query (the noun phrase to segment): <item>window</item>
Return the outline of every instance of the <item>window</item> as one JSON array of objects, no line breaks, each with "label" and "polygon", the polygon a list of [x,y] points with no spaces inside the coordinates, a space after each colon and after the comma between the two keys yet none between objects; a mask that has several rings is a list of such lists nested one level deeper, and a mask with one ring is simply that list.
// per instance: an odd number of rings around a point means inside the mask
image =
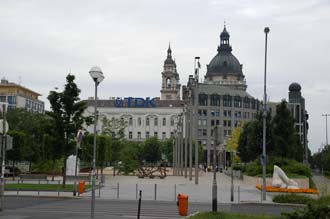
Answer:
[{"label": "window", "polygon": [[129,135],[129,139],[132,139],[132,132],[130,130]]},{"label": "window", "polygon": [[174,119],[172,117],[171,122],[171,126],[174,126]]},{"label": "window", "polygon": [[121,118],[120,119],[120,125],[123,126],[124,126],[125,122],[123,117]]},{"label": "window", "polygon": [[202,129],[198,129],[198,136],[202,136]]},{"label": "window", "polygon": [[211,126],[214,126],[215,124],[215,120],[211,120]]},{"label": "window", "polygon": [[212,94],[210,97],[211,101],[211,106],[220,106],[220,95],[216,94]]},{"label": "window", "polygon": [[207,125],[207,119],[203,119],[202,121],[202,125],[205,126]]},{"label": "window", "polygon": [[166,126],[166,118],[163,118],[162,123],[163,126]]},{"label": "window", "polygon": [[256,109],[256,102],[254,98],[252,98],[251,101],[251,107],[252,109]]},{"label": "window", "polygon": [[202,120],[200,119],[198,119],[198,126],[201,126],[202,124]]},{"label": "window", "polygon": [[241,118],[241,111],[235,111],[235,116],[234,114],[235,118]]},{"label": "window", "polygon": [[227,120],[224,120],[223,122],[223,126],[226,127],[227,125]]},{"label": "window", "polygon": [[8,103],[11,104],[16,104],[16,96],[8,96]]},{"label": "window", "polygon": [[240,96],[235,96],[234,99],[234,107],[236,107],[241,108],[242,106],[242,100]]},{"label": "window", "polygon": [[220,120],[216,120],[216,125],[220,125]]},{"label": "window", "polygon": [[208,104],[208,95],[206,94],[199,94],[199,99],[198,97],[199,103],[199,105],[202,106],[207,106]]},{"label": "window", "polygon": [[129,125],[132,126],[133,124],[133,120],[131,116],[129,119]]},{"label": "window", "polygon": [[146,118],[146,126],[149,126],[150,124],[150,118]]},{"label": "window", "polygon": [[247,97],[245,97],[244,100],[244,108],[250,108],[250,99]]},{"label": "window", "polygon": [[232,105],[232,97],[228,95],[224,95],[223,98],[223,106],[226,107],[231,107]]},{"label": "window", "polygon": [[158,132],[154,132],[154,137],[158,138]]},{"label": "window", "polygon": [[228,127],[231,127],[231,120],[228,120],[227,123]]},{"label": "window", "polygon": [[147,131],[146,133],[146,137],[144,138],[148,139],[150,136],[150,132]]},{"label": "window", "polygon": [[203,116],[207,116],[207,110],[202,110],[202,114]]},{"label": "window", "polygon": [[162,138],[163,140],[166,139],[166,132],[162,132]]},{"label": "window", "polygon": [[202,116],[202,110],[198,110],[198,116]]},{"label": "window", "polygon": [[141,132],[138,132],[137,135],[138,140],[141,140]]},{"label": "window", "polygon": [[139,116],[138,121],[138,126],[141,126],[142,124],[142,120]]},{"label": "window", "polygon": [[158,126],[158,118],[155,118],[154,121],[154,126]]},{"label": "window", "polygon": [[167,78],[166,81],[166,87],[169,88],[171,87],[171,82],[170,78]]},{"label": "window", "polygon": [[203,136],[207,136],[207,129],[203,129],[202,132]]},{"label": "window", "polygon": [[172,139],[174,136],[174,132],[171,132],[170,135]]}]

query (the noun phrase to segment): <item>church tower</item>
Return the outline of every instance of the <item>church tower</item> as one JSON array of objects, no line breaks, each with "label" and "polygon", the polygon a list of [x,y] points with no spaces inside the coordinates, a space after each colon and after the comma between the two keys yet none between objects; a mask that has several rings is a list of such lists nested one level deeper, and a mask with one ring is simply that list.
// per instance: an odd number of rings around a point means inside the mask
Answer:
[{"label": "church tower", "polygon": [[164,62],[162,76],[161,100],[180,100],[180,88],[181,86],[179,80],[179,75],[177,72],[176,68],[176,64],[172,57],[172,51],[169,44],[169,47],[167,51],[167,57],[165,61]]}]

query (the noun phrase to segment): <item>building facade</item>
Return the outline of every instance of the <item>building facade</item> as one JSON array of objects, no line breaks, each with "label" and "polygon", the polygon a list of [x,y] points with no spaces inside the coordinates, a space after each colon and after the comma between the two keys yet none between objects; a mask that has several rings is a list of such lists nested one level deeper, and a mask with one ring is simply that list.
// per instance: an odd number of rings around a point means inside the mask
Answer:
[{"label": "building facade", "polygon": [[305,107],[305,100],[303,96],[301,94],[301,88],[300,84],[294,82],[295,83],[290,83],[288,96],[289,96],[288,106],[294,119],[296,131],[298,136],[299,136],[300,141],[304,148],[304,163],[308,163],[308,141],[307,137],[308,131],[308,123],[307,121],[309,116]]},{"label": "building facade", "polygon": [[229,42],[230,36],[225,26],[220,36],[220,45],[217,50],[218,52],[207,66],[207,70],[203,84],[198,81],[198,73],[196,77],[190,76],[187,85],[183,87],[183,99],[188,102],[189,109],[192,113],[192,118],[194,125],[193,135],[196,134],[196,140],[198,144],[202,145],[203,149],[203,162],[209,166],[212,161],[215,141],[215,133],[214,132],[216,125],[221,133],[217,133],[218,137],[218,143],[216,149],[217,160],[219,160],[219,165],[224,165],[224,154],[219,152],[225,152],[224,144],[227,138],[231,136],[232,131],[235,127],[242,126],[244,123],[255,119],[257,112],[260,108],[260,104],[258,100],[252,96],[246,91],[247,87],[245,77],[242,70],[242,66],[236,57],[232,53],[232,48]]},{"label": "building facade", "polygon": [[[172,51],[169,45],[167,52],[167,56],[164,62],[162,75],[161,98],[158,97],[152,98],[129,97],[125,98],[112,98],[108,100],[97,100],[99,116],[97,131],[102,129],[102,118],[106,118],[111,121],[118,121],[125,126],[124,134],[126,139],[134,141],[144,141],[144,140],[154,136],[161,140],[170,139],[178,130],[179,119],[182,115],[184,107],[184,101],[180,100],[180,88],[179,75],[176,69],[176,64],[172,57]],[[92,99],[86,100],[88,107],[84,114],[88,115],[93,115],[94,109],[94,100]],[[86,128],[90,132],[94,131],[92,126]]]},{"label": "building facade", "polygon": [[44,111],[44,102],[38,99],[38,97],[42,95],[38,93],[20,85],[14,83],[8,82],[8,80],[3,79],[1,80],[0,89],[0,102],[4,102],[8,104],[8,110],[16,108],[22,108],[28,111],[32,112],[36,112],[43,113]]}]

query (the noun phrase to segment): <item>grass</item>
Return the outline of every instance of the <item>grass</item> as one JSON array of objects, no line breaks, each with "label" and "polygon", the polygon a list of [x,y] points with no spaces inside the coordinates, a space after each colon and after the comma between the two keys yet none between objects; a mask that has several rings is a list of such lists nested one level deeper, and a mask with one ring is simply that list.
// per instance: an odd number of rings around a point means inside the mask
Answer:
[{"label": "grass", "polygon": [[[62,184],[58,185],[59,184],[28,184],[30,183],[24,184],[16,184],[12,183],[14,184],[6,184],[5,186],[5,190],[10,191],[18,191],[16,190],[25,191],[59,191],[59,190],[63,192],[72,192],[74,188],[74,185],[71,184],[67,184],[64,189],[62,186]],[[92,188],[91,187],[90,185],[85,185],[85,190],[88,189]]]},{"label": "grass", "polygon": [[193,219],[281,219],[284,217],[265,215],[255,215],[241,214],[226,212],[219,212],[215,213],[211,212],[201,212],[203,213],[198,213],[198,214],[188,218]]}]

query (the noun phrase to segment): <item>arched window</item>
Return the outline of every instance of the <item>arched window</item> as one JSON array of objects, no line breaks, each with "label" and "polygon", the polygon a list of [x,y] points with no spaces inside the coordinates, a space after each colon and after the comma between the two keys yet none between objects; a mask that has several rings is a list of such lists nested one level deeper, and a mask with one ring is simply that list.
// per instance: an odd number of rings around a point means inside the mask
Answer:
[{"label": "arched window", "polygon": [[146,126],[149,126],[150,124],[150,118],[148,118],[150,117],[146,118]]},{"label": "arched window", "polygon": [[210,97],[211,101],[210,99],[211,105],[212,106],[220,106],[220,95],[216,94],[212,94]]},{"label": "arched window", "polygon": [[234,107],[236,107],[241,108],[242,106],[242,100],[240,96],[235,96],[234,99]]},{"label": "arched window", "polygon": [[250,98],[248,97],[244,97],[244,108],[250,108]]},{"label": "arched window", "polygon": [[223,98],[223,106],[226,107],[231,107],[232,105],[232,97],[229,95],[224,95]]},{"label": "arched window", "polygon": [[170,78],[167,78],[166,81],[166,87],[169,88],[171,87],[171,82]]},{"label": "arched window", "polygon": [[163,118],[162,122],[162,126],[166,126],[166,118]]},{"label": "arched window", "polygon": [[199,105],[202,106],[207,106],[208,104],[208,95],[206,94],[199,94]]}]

